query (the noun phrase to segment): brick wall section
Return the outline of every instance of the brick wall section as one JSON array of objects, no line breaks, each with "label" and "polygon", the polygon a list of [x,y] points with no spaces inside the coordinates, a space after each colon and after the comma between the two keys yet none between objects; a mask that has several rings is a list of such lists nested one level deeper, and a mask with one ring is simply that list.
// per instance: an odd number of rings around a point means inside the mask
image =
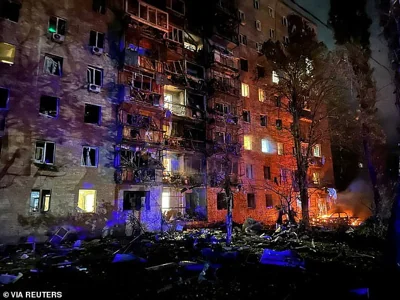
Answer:
[{"label": "brick wall section", "polygon": [[[17,214],[29,215],[30,189],[50,189],[52,193],[50,208],[51,213],[57,215],[76,212],[79,189],[97,189],[97,203],[104,201],[114,202],[115,197],[113,159],[113,144],[115,129],[115,115],[112,94],[117,74],[111,59],[107,54],[100,56],[92,55],[89,49],[89,31],[94,30],[106,33],[113,17],[109,10],[105,16],[92,10],[92,1],[23,1],[18,24],[5,20],[0,21],[0,40],[15,45],[17,50],[14,65],[0,64],[0,86],[10,89],[9,109],[7,113],[6,134],[3,141],[0,170],[4,171],[0,179],[2,186],[11,185],[6,189],[0,189],[0,235],[19,235],[24,232],[17,222]],[[42,172],[32,162],[36,139],[56,142],[55,164],[58,172]],[[65,40],[62,44],[52,43],[47,34],[49,17],[54,15],[67,20],[67,32]],[[86,83],[86,69],[89,64],[104,70],[102,93],[96,94],[88,91]],[[53,119],[39,114],[39,100],[41,95],[55,96],[59,98],[59,116]],[[45,52],[63,57],[63,73],[61,77],[44,74],[43,65]],[[95,168],[81,167],[82,145],[99,147],[99,166]],[[102,114],[101,125],[88,124],[84,123],[84,103],[100,105]],[[105,53],[109,48],[106,36]]]}]

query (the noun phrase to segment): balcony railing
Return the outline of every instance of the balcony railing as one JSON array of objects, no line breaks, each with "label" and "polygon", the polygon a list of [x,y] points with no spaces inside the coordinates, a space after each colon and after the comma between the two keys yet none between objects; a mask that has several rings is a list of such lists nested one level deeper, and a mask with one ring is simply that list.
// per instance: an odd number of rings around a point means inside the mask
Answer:
[{"label": "balcony railing", "polygon": [[321,157],[313,157],[309,158],[309,166],[316,167],[322,167],[324,164],[324,159]]},{"label": "balcony railing", "polygon": [[213,64],[217,64],[224,67],[229,68],[236,71],[239,69],[239,61],[237,58],[225,55],[222,53],[216,50],[212,50],[214,51],[211,53],[212,62]]},{"label": "balcony railing", "polygon": [[200,110],[189,107],[184,105],[172,103],[165,103],[164,108],[165,108],[171,111],[173,115],[179,116],[196,119],[203,120],[205,117],[205,112]]},{"label": "balcony railing", "polygon": [[123,125],[122,128],[122,138],[125,142],[128,141],[132,142],[143,143],[162,144],[163,142],[163,134],[161,131],[149,130],[141,128],[137,128],[133,126],[127,125]]},{"label": "balcony railing", "polygon": [[166,147],[170,149],[180,150],[199,151],[204,151],[205,149],[205,142],[203,141],[198,141],[191,139],[179,137],[164,137],[164,142]]},{"label": "balcony railing", "polygon": [[132,19],[136,20],[142,23],[155,28],[161,31],[168,33],[169,23],[169,17],[168,13],[146,3],[139,0],[126,0],[125,5],[125,9]]},{"label": "balcony railing", "polygon": [[210,85],[217,91],[235,96],[239,97],[240,95],[240,86],[239,81],[231,78],[223,78],[214,77],[211,75]]},{"label": "balcony railing", "polygon": [[[224,186],[225,178],[225,173],[223,172],[213,172],[215,173],[211,173],[209,177],[209,183],[211,187],[221,187],[223,184]],[[239,184],[239,178],[238,174],[233,173],[229,175],[231,185],[235,185]]]},{"label": "balcony railing", "polygon": [[229,142],[231,143],[223,142],[219,142],[217,141],[213,143],[213,145],[212,149],[214,154],[225,153],[227,153],[232,154],[236,156],[240,156],[241,146],[241,144],[236,142]]},{"label": "balcony railing", "polygon": [[161,62],[146,56],[140,55],[135,51],[128,48],[125,51],[124,64],[128,66],[139,68],[141,68],[147,71],[154,72],[162,73],[163,71],[163,65]]},{"label": "balcony railing", "polygon": [[196,173],[186,174],[183,172],[172,172],[164,171],[163,174],[163,184],[179,185],[196,186],[201,185],[205,185],[206,183],[206,175],[203,173]]},{"label": "balcony railing", "polygon": [[116,169],[115,178],[116,183],[123,183],[138,184],[154,182],[156,181],[156,170],[154,169],[135,169],[137,170],[130,168],[122,167],[117,170]]}]

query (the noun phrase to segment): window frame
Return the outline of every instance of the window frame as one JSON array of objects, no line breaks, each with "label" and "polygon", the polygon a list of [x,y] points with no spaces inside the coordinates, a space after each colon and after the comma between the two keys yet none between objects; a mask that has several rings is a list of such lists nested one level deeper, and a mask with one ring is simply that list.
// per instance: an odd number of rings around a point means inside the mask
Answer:
[{"label": "window frame", "polygon": [[281,156],[284,155],[284,144],[281,142],[277,142],[277,155]]},{"label": "window frame", "polygon": [[[102,106],[89,103],[84,103],[84,123],[87,124],[92,124],[100,126],[102,122],[101,123],[102,115]],[[99,108],[98,111],[98,121],[97,123],[85,122],[86,111],[86,107],[91,107],[89,106],[94,106]]]},{"label": "window frame", "polygon": [[[62,77],[63,73],[63,57],[55,55],[49,53],[45,53],[44,57],[43,66],[43,73],[47,75],[57,76],[58,77]],[[46,60],[49,59],[51,59],[57,63],[58,63],[58,66],[59,74],[47,72],[46,64]],[[56,61],[55,59],[60,59],[60,61]]]},{"label": "window frame", "polygon": [[[242,114],[243,120],[245,123],[251,123],[251,114],[249,110],[243,110]],[[247,113],[246,115],[249,117],[245,119],[244,116],[245,118],[245,113]]]},{"label": "window frame", "polygon": [[185,16],[186,14],[186,6],[184,1],[180,0],[175,0],[176,1],[178,1],[182,3],[183,5],[183,13],[180,12],[173,9],[172,6],[172,1],[174,1],[174,0],[168,0],[166,6],[169,9],[177,14],[181,16]]},{"label": "window frame", "polygon": [[269,33],[269,37],[274,40],[275,40],[275,30],[271,28],[270,27]]},{"label": "window frame", "polygon": [[271,175],[271,167],[269,166],[263,166],[263,174],[264,180],[271,180],[272,176]]},{"label": "window frame", "polygon": [[[88,64],[86,71],[87,84],[92,85],[98,86],[101,87],[103,86],[103,69],[99,68],[89,65]],[[100,84],[97,84],[95,83],[96,79],[96,72],[100,72]],[[92,70],[93,70],[93,73],[91,75],[93,81],[92,83],[89,79],[89,71]]]},{"label": "window frame", "polygon": [[278,74],[274,69],[272,72],[272,83],[277,84],[279,84],[279,78]]},{"label": "window frame", "polygon": [[[79,189],[78,192],[78,197],[77,208],[79,208],[81,213],[96,213],[97,209],[97,190],[91,189]],[[80,206],[81,190],[83,194],[83,190],[84,191],[94,191],[94,198],[93,211],[87,211],[87,210],[80,207],[79,204]],[[84,198],[83,202],[83,206],[86,206],[86,203]],[[81,196],[87,198],[83,195]]]},{"label": "window frame", "polygon": [[260,9],[260,1],[258,0],[253,0],[253,7],[258,10]]},{"label": "window frame", "polygon": [[[49,118],[57,118],[59,114],[59,103],[60,99],[57,97],[45,95],[43,95],[40,97],[39,110],[39,114],[45,116]],[[41,109],[42,101],[44,97],[51,98],[56,100],[56,115],[54,116],[41,112]]]},{"label": "window frame", "polygon": [[246,98],[250,98],[250,91],[249,84],[242,82],[241,83],[241,96]]},{"label": "window frame", "polygon": [[10,94],[10,90],[9,88],[1,87],[0,85],[0,90],[4,90],[7,91],[7,96],[5,100],[5,107],[0,107],[0,111],[4,111],[9,110],[9,106]]},{"label": "window frame", "polygon": [[[263,114],[260,114],[260,126],[265,127],[267,127],[267,115]],[[263,124],[263,119],[265,124],[264,126]]]},{"label": "window frame", "polygon": [[[81,167],[97,168],[99,165],[99,148],[97,147],[90,146],[84,145],[86,146],[82,146],[81,157]],[[88,148],[88,150],[94,149],[95,151],[95,165],[92,166],[83,164],[84,159],[83,154],[84,156],[84,149],[87,148]]]},{"label": "window frame", "polygon": [[282,25],[286,27],[288,27],[288,20],[286,16],[282,16]]},{"label": "window frame", "polygon": [[[89,46],[91,47],[95,47],[99,48],[104,49],[105,39],[105,33],[93,30],[90,30],[89,37]],[[94,32],[96,36],[96,38],[95,45],[90,45],[90,39],[91,41],[90,37],[92,32]],[[99,43],[99,35],[103,35],[103,41],[101,47],[100,47],[98,43]]]},{"label": "window frame", "polygon": [[245,25],[246,23],[246,19],[245,12],[243,12],[243,11],[239,9],[238,11],[238,15],[240,22],[241,25]]},{"label": "window frame", "polygon": [[252,137],[249,135],[244,135],[243,146],[244,150],[252,150],[253,146],[252,145]]},{"label": "window frame", "polygon": [[257,31],[261,31],[262,29],[262,25],[260,20],[256,20],[255,23],[255,27]]},{"label": "window frame", "polygon": [[[63,18],[56,16],[52,15],[54,16],[50,16],[48,23],[48,32],[52,34],[58,34],[62,36],[66,36],[67,32],[67,20]],[[55,32],[51,32],[50,29],[50,22],[52,18],[56,18],[56,30]],[[65,32],[63,34],[59,33],[59,24],[60,20],[64,22],[65,24],[65,29],[64,27]]]},{"label": "window frame", "polygon": [[[313,153],[313,157],[321,158],[322,156],[322,148],[321,144],[316,144],[312,147]],[[318,152],[316,156],[316,149],[318,149],[317,153]]]},{"label": "window frame", "polygon": [[[167,39],[175,43],[182,45],[184,44],[184,31],[181,29],[172,25],[169,25],[170,29],[171,27],[171,31],[169,31],[167,35]],[[176,32],[174,35],[174,30],[176,30]],[[173,38],[175,37],[175,34],[177,38]],[[179,40],[181,37],[181,41]],[[178,34],[181,33],[181,35]]]},{"label": "window frame", "polygon": [[[56,148],[56,142],[38,140],[35,142],[34,155],[34,163],[41,164],[49,165],[53,165],[55,164]],[[46,160],[47,144],[53,144],[53,150],[54,148],[53,154],[52,163],[48,163],[44,160]],[[40,160],[35,158],[37,157],[37,149],[43,149],[42,152],[42,157]],[[37,143],[44,143],[44,147],[39,147],[38,148]]]},{"label": "window frame", "polygon": [[243,45],[247,46],[248,42],[247,41],[247,36],[243,34],[239,34],[239,42],[242,46]]},{"label": "window frame", "polygon": [[254,192],[252,193],[247,193],[246,200],[247,198],[247,208],[250,209],[256,209],[256,196]]},{"label": "window frame", "polygon": [[265,154],[271,154],[272,147],[271,146],[271,141],[266,138],[262,138],[264,139],[261,139],[261,152]]},{"label": "window frame", "polygon": [[247,59],[243,58],[240,58],[240,70],[246,72],[248,72],[249,68],[249,64]]},{"label": "window frame", "polygon": [[[52,191],[51,189],[32,189],[30,194],[29,207],[29,213],[32,214],[38,214],[47,213],[49,212],[51,207]],[[33,211],[33,207],[34,209],[36,207],[32,205],[32,195],[35,191],[39,193],[38,202],[38,209],[37,211]],[[45,197],[46,195],[50,195],[48,205],[46,210],[46,204]],[[48,193],[45,192],[50,192]]]},{"label": "window frame", "polygon": [[275,18],[275,12],[273,8],[269,6],[268,7],[268,15],[273,18]]}]

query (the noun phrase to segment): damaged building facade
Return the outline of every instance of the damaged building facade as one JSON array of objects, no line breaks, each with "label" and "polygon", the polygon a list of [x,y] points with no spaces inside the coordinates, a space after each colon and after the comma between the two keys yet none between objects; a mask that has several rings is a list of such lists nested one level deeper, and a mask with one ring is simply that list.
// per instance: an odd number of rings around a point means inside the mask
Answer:
[{"label": "damaged building facade", "polygon": [[[50,1],[32,2],[2,1],[2,12],[0,40],[1,169],[0,206],[2,210],[0,225],[13,235],[19,235],[23,232],[18,222],[18,215],[33,216],[48,214],[60,215],[97,212],[104,201],[114,205],[114,210],[122,213],[123,218],[140,220],[148,230],[159,230],[165,222],[181,218],[191,222],[215,222],[225,220],[227,204],[222,185],[227,173],[234,196],[233,219],[241,224],[248,216],[267,223],[274,223],[282,200],[279,191],[293,188],[292,178],[294,160],[290,136],[281,129],[290,124],[290,117],[280,110],[279,103],[285,99],[267,97],[268,86],[275,84],[276,76],[265,71],[265,58],[261,53],[263,42],[269,39],[287,41],[288,15],[299,14],[281,1],[249,1],[117,0],[113,1],[93,0],[83,4],[76,1],[65,1],[55,4]],[[314,151],[314,162],[310,169],[310,208],[313,214],[322,214],[327,196],[322,188],[325,182],[333,183],[329,141],[323,141]],[[299,208],[293,200],[294,209]]]}]

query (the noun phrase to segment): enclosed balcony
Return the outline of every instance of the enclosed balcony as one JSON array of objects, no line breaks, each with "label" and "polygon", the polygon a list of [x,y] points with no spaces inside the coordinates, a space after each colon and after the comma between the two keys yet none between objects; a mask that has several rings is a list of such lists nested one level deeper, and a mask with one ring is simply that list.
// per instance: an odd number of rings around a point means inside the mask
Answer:
[{"label": "enclosed balcony", "polygon": [[213,70],[212,69],[209,73],[209,83],[215,91],[231,95],[238,97],[240,96],[240,81],[224,74]]},{"label": "enclosed balcony", "polygon": [[146,3],[140,0],[125,0],[125,12],[133,19],[139,22],[157,29],[166,33],[168,32],[169,22],[169,17],[168,13]]},{"label": "enclosed balcony", "polygon": [[184,117],[201,120],[205,118],[205,109],[204,96],[188,92],[185,90],[175,86],[167,85],[164,88],[164,108],[169,110],[173,115],[177,116]]},{"label": "enclosed balcony", "polygon": [[235,72],[239,70],[239,59],[221,51],[214,49],[211,53],[211,63],[214,67],[223,69],[227,69]]},{"label": "enclosed balcony", "polygon": [[116,183],[121,184],[123,183],[136,184],[151,183],[156,181],[156,170],[154,169],[134,169],[125,167],[121,167],[116,170],[115,177],[115,179]]},{"label": "enclosed balcony", "polygon": [[205,134],[205,128],[199,125],[203,123],[191,124],[186,121],[182,120],[176,120],[178,121],[173,121],[170,125],[166,126],[166,132],[164,138],[165,147],[168,149],[172,149],[178,151],[191,151],[204,152],[206,143],[205,142],[206,137]]},{"label": "enclosed balcony", "polygon": [[204,157],[196,155],[171,152],[167,151],[163,160],[164,169],[163,174],[163,183],[166,184],[177,185],[181,185],[200,186],[206,184],[206,179],[205,172],[201,172],[205,169],[205,161]]},{"label": "enclosed balcony", "polygon": [[140,69],[144,71],[153,73],[157,72],[158,73],[162,73],[163,71],[163,64],[159,61],[150,57],[143,55],[139,54],[138,48],[132,45],[131,46],[131,47],[126,48],[124,54],[124,65],[130,67]]}]

